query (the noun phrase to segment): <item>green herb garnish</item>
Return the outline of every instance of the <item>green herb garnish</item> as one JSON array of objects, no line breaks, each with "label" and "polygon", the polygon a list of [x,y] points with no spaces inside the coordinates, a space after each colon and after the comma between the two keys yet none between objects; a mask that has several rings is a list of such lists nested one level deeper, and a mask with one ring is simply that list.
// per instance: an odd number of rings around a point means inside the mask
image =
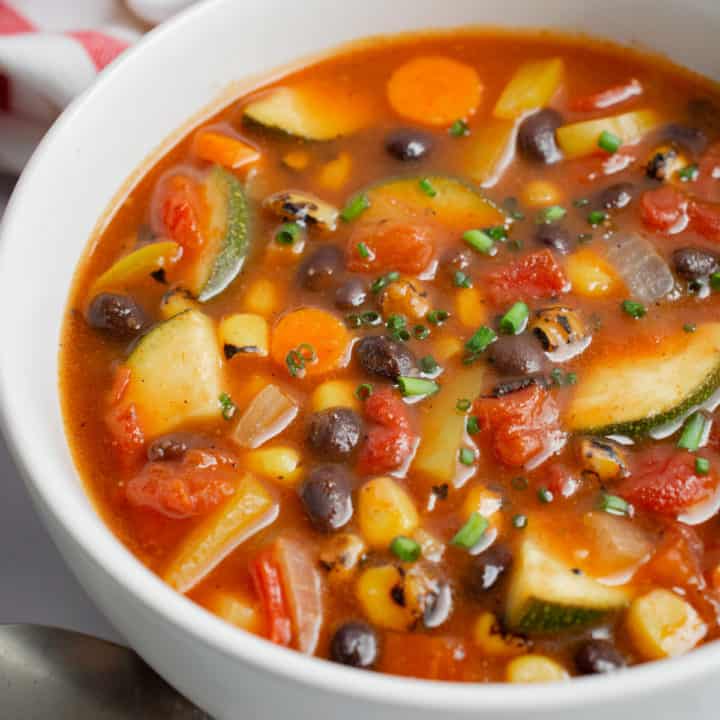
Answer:
[{"label": "green herb garnish", "polygon": [[403,397],[416,397],[432,395],[439,391],[440,387],[437,383],[432,380],[422,378],[401,376],[396,378]]},{"label": "green herb garnish", "polygon": [[622,140],[616,135],[606,130],[600,134],[598,141],[598,146],[607,152],[613,154],[618,151],[622,144]]},{"label": "green herb garnish", "polygon": [[222,417],[229,422],[233,418],[237,410],[237,407],[228,393],[222,392],[218,398],[221,410]]},{"label": "green herb garnish", "polygon": [[350,222],[356,219],[369,208],[371,203],[367,194],[364,192],[352,197],[340,214],[341,219],[346,222]]},{"label": "green herb garnish", "polygon": [[448,131],[451,136],[456,137],[464,137],[469,135],[470,131],[466,121],[462,119],[458,119],[451,125]]},{"label": "green herb garnish", "polygon": [[635,319],[639,319],[645,316],[647,312],[646,307],[641,303],[629,300],[622,301],[621,308],[626,314]]},{"label": "green herb garnish", "polygon": [[473,512],[468,520],[456,534],[451,541],[452,545],[468,550],[472,549],[482,538],[488,527],[488,520],[477,512]]},{"label": "green herb garnish", "polygon": [[465,232],[462,237],[466,244],[473,249],[481,253],[489,255],[494,252],[494,241],[492,237],[483,230],[473,229]]},{"label": "green herb garnish", "polygon": [[632,508],[630,504],[621,497],[605,493],[603,493],[600,498],[598,505],[599,509],[609,514],[628,517],[632,514]]},{"label": "green herb garnish", "polygon": [[275,241],[279,244],[288,245],[292,245],[300,235],[301,229],[297,223],[285,223],[279,227],[275,235]]},{"label": "green herb garnish", "polygon": [[390,284],[400,279],[400,273],[396,271],[392,271],[376,279],[370,286],[371,291],[376,294],[380,292]]},{"label": "green herb garnish", "polygon": [[500,320],[499,327],[504,334],[519,334],[525,329],[529,316],[529,307],[523,302],[516,302],[506,313]]},{"label": "green herb garnish", "polygon": [[392,553],[398,557],[401,561],[410,563],[418,560],[421,555],[421,548],[420,544],[411,538],[404,536],[398,536],[391,541],[390,549]]},{"label": "green herb garnish", "polygon": [[419,186],[422,192],[429,197],[433,198],[437,195],[437,191],[432,184],[428,178],[422,178],[419,182]]},{"label": "green herb garnish", "polygon": [[537,220],[537,224],[548,224],[561,220],[565,217],[567,210],[563,207],[558,205],[554,205],[543,209],[538,213]]},{"label": "green herb garnish", "polygon": [[685,424],[680,438],[678,442],[678,448],[685,449],[691,452],[697,451],[705,438],[707,426],[707,420],[704,414],[700,412],[694,412],[688,419]]}]

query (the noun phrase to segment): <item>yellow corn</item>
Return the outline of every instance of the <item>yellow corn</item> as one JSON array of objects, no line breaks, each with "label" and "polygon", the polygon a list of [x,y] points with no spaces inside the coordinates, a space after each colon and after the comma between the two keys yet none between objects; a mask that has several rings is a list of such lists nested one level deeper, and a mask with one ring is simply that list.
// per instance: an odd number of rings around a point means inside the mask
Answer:
[{"label": "yellow corn", "polygon": [[250,632],[259,633],[263,626],[263,616],[256,604],[247,597],[236,592],[231,593],[218,590],[213,592],[204,603],[207,609],[227,622]]},{"label": "yellow corn", "polygon": [[358,519],[362,535],[371,547],[388,548],[393,539],[400,535],[409,535],[419,526],[419,518],[413,500],[401,486],[389,477],[380,477],[369,481],[360,489],[358,500]]},{"label": "yellow corn", "polygon": [[615,271],[609,263],[592,250],[588,248],[575,253],[567,257],[566,270],[574,292],[587,297],[599,297],[609,295],[619,290],[621,282]]},{"label": "yellow corn", "polygon": [[269,333],[267,321],[261,315],[251,314],[234,314],[223,318],[219,326],[218,331],[221,345],[240,349],[245,348],[257,348],[250,353],[244,353],[244,355],[264,357],[268,355],[269,341]]},{"label": "yellow corn", "polygon": [[[399,604],[393,596],[393,588],[403,589],[403,578],[397,568],[391,565],[366,569],[358,580],[356,590],[357,598],[369,621],[375,626],[392,630],[406,630],[413,622],[413,614],[408,608]],[[401,593],[396,592],[395,597],[401,597]]]},{"label": "yellow corn", "polygon": [[455,301],[457,318],[466,327],[475,329],[486,322],[488,315],[487,307],[482,294],[479,289],[473,287],[460,289],[456,292]]},{"label": "yellow corn", "polygon": [[360,403],[355,394],[356,385],[348,381],[342,380],[334,380],[324,382],[316,387],[311,398],[311,404],[313,412],[319,412],[326,409],[334,407],[347,407],[356,411],[360,411]]},{"label": "yellow corn", "polygon": [[416,280],[404,279],[398,282],[392,283],[384,290],[380,300],[383,315],[387,317],[393,314],[403,315],[413,320],[422,320],[431,308],[426,292],[422,284]]},{"label": "yellow corn", "polygon": [[529,208],[538,208],[547,207],[555,205],[562,205],[565,199],[563,192],[556,184],[545,180],[532,180],[523,189],[521,195],[522,202]]},{"label": "yellow corn", "polygon": [[258,314],[267,317],[274,313],[279,309],[280,299],[278,289],[274,283],[264,278],[260,278],[250,285],[245,294],[244,299],[244,307],[248,312]]},{"label": "yellow corn", "polygon": [[163,296],[160,306],[160,312],[163,319],[169,319],[180,313],[190,309],[198,309],[198,304],[192,298],[188,292],[180,288],[177,288],[170,291]]},{"label": "yellow corn", "polygon": [[494,109],[493,113],[496,118],[509,119],[518,118],[526,112],[546,107],[562,82],[564,71],[563,59],[557,58],[545,60],[527,62],[519,67],[505,88]]},{"label": "yellow corn", "polygon": [[365,543],[361,537],[353,533],[342,533],[330,537],[324,544],[319,557],[321,563],[329,572],[328,578],[334,581],[347,580],[354,572],[367,549]]},{"label": "yellow corn", "polygon": [[438,361],[442,362],[458,355],[463,351],[463,344],[458,338],[451,336],[443,336],[434,341],[433,348],[433,354]]},{"label": "yellow corn", "polygon": [[547,657],[541,655],[529,654],[512,660],[508,665],[506,671],[507,681],[516,684],[557,682],[565,680],[569,678],[567,671],[559,664]]},{"label": "yellow corn", "polygon": [[274,447],[263,447],[248,452],[245,458],[245,465],[248,470],[257,474],[273,480],[284,486],[293,487],[297,485],[301,474],[301,455],[295,448],[288,446],[276,446]]},{"label": "yellow corn", "polygon": [[320,170],[317,177],[318,184],[324,189],[332,191],[336,191],[342,189],[349,180],[352,169],[352,158],[348,152],[341,152],[338,157],[324,165]]},{"label": "yellow corn", "polygon": [[284,165],[293,170],[297,171],[301,171],[305,169],[309,166],[311,158],[309,152],[302,150],[296,150],[288,152],[284,155],[282,161]]},{"label": "yellow corn", "polygon": [[499,622],[495,615],[490,612],[485,612],[479,616],[473,627],[473,639],[475,644],[485,655],[495,657],[512,657],[526,653],[528,643],[524,638],[503,632]]}]

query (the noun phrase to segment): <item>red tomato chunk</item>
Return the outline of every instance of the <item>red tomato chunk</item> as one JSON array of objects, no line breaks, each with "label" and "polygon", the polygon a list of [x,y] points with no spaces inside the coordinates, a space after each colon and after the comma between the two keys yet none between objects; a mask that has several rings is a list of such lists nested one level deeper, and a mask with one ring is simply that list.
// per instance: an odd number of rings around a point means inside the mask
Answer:
[{"label": "red tomato chunk", "polygon": [[568,282],[562,269],[551,252],[547,249],[529,255],[489,275],[486,281],[490,299],[497,304],[502,304],[521,299],[549,298],[567,291],[568,287]]}]

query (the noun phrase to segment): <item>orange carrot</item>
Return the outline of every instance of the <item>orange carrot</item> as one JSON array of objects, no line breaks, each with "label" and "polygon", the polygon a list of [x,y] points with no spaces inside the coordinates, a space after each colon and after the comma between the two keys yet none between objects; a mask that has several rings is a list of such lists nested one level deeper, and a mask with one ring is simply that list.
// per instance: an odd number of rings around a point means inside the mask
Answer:
[{"label": "orange carrot", "polygon": [[452,59],[440,56],[422,56],[413,59],[398,67],[390,78],[387,87],[388,100],[395,111],[402,117],[424,124],[436,126],[448,126],[458,119],[465,119],[475,112],[482,98],[483,86],[474,68]]},{"label": "orange carrot", "polygon": [[250,145],[238,139],[219,132],[208,130],[199,130],[193,137],[193,151],[196,156],[203,160],[221,165],[230,169],[236,169],[247,164],[257,161],[260,157],[259,151]]},{"label": "orange carrot", "polygon": [[273,327],[271,342],[271,356],[276,363],[287,368],[289,373],[296,377],[324,374],[343,365],[350,340],[350,336],[342,322],[329,312],[316,308],[306,307],[285,314]]}]

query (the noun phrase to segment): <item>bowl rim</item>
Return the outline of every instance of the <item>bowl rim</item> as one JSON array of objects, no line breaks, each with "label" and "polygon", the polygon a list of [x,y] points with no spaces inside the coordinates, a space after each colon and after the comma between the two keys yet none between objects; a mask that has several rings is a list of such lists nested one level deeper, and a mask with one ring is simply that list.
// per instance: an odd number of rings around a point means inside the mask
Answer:
[{"label": "bowl rim", "polygon": [[[326,692],[399,707],[465,711],[510,711],[560,709],[600,704],[621,696],[625,699],[674,687],[720,669],[720,643],[709,643],[683,657],[641,665],[608,676],[573,678],[572,682],[518,687],[507,683],[449,683],[406,678],[356,670],[276,646],[269,641],[228,625],[195,603],[174,591],[134,557],[106,526],[91,502],[88,510],[60,491],[63,485],[50,481],[42,471],[31,441],[12,420],[22,409],[22,396],[5,367],[0,367],[0,427],[12,456],[34,501],[50,514],[88,562],[130,593],[133,600],[162,620],[204,646],[274,676]],[[7,255],[25,206],[31,202],[33,178],[44,172],[44,157],[55,142],[60,142],[75,118],[132,65],[141,61],[147,50],[170,36],[184,32],[200,16],[228,0],[210,0],[190,7],[148,33],[107,68],[98,79],[66,108],[35,150],[15,188],[0,225],[0,276],[6,272]],[[85,531],[90,512],[97,515],[102,528],[90,537]]]}]

